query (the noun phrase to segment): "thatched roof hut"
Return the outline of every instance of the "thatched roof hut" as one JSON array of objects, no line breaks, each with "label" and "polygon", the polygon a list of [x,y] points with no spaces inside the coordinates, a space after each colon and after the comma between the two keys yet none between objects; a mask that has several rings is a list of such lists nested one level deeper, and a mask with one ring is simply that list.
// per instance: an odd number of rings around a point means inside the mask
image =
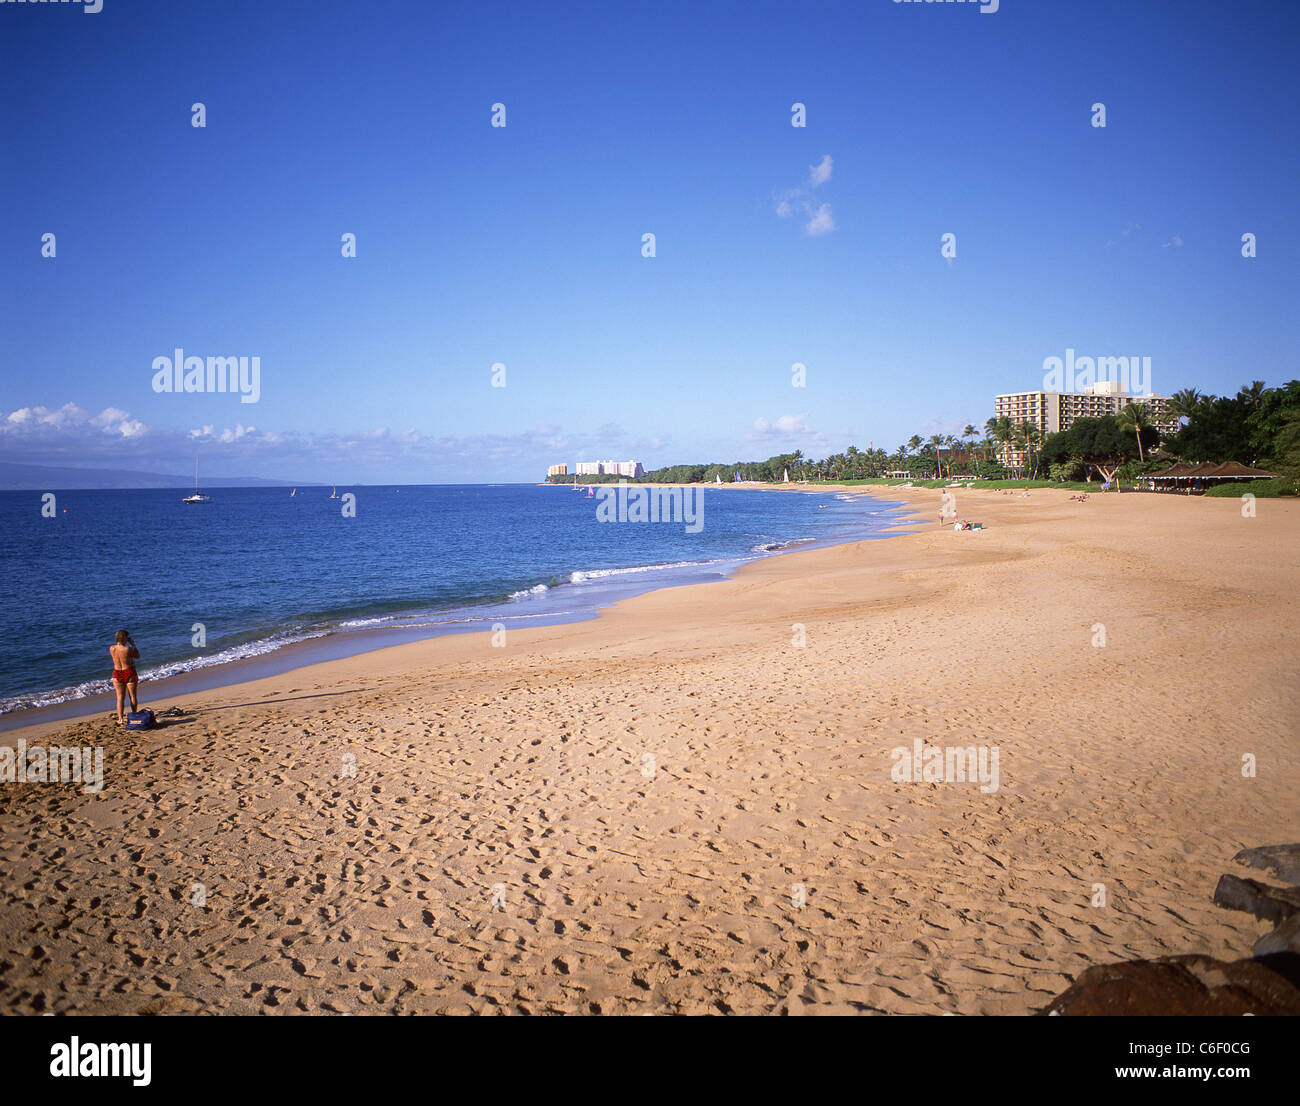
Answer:
[{"label": "thatched roof hut", "polygon": [[1145,475],[1139,479],[1156,480],[1162,480],[1186,478],[1192,475],[1193,467],[1181,462],[1178,462],[1166,469]]},{"label": "thatched roof hut", "polygon": [[1234,461],[1218,463],[1204,463],[1192,466],[1179,462],[1166,469],[1142,476],[1137,479],[1159,483],[1167,490],[1194,492],[1221,482],[1273,478],[1276,474],[1253,468]]},{"label": "thatched roof hut", "polygon": [[1228,461],[1214,465],[1198,466],[1198,469],[1203,469],[1207,471],[1194,473],[1191,475],[1212,479],[1263,479],[1274,478],[1277,474],[1267,472],[1247,466],[1235,461]]}]

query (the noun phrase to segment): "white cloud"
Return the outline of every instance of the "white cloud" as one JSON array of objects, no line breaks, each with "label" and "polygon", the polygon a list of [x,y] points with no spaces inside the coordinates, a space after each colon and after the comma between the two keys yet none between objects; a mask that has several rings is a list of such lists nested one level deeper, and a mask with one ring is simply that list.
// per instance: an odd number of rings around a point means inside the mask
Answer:
[{"label": "white cloud", "polygon": [[807,234],[814,237],[818,237],[836,229],[829,203],[822,203],[813,213],[805,229]]},{"label": "white cloud", "polygon": [[128,418],[128,412],[115,408],[111,407],[105,409],[97,416],[95,416],[90,420],[94,425],[102,427]]},{"label": "white cloud", "polygon": [[774,197],[776,214],[783,219],[796,216],[805,221],[804,230],[807,236],[820,237],[836,229],[830,203],[816,198],[814,194],[816,189],[825,184],[831,179],[833,168],[833,158],[827,153],[818,164],[809,167],[806,185],[785,190]]},{"label": "white cloud", "polygon": [[752,424],[750,436],[760,438],[785,437],[790,435],[808,433],[809,429],[806,423],[807,413],[796,414],[783,414],[773,421],[761,416]]},{"label": "white cloud", "polygon": [[[229,444],[240,441],[256,434],[256,428],[238,423],[234,428],[225,428],[218,432],[212,424],[205,424],[202,428],[192,429],[188,432],[188,438],[197,441],[209,441]],[[263,440],[269,435],[262,435]]]},{"label": "white cloud", "polygon": [[31,406],[8,411],[0,409],[0,460],[39,465],[66,463],[76,467],[114,467],[124,470],[185,474],[199,446],[205,473],[224,477],[246,470],[249,474],[292,479],[379,479],[390,483],[395,472],[410,480],[480,480],[487,474],[497,479],[544,472],[548,463],[610,457],[637,458],[652,466],[660,459],[653,455],[672,445],[669,437],[644,438],[609,423],[591,432],[566,434],[559,425],[543,424],[513,433],[428,436],[411,427],[403,431],[383,426],[364,430],[319,433],[271,432],[240,423],[223,428],[207,423],[193,428],[151,428],[119,408],[107,408],[95,414],[71,403],[58,407]]},{"label": "white cloud", "polygon": [[1162,248],[1181,248],[1184,243],[1180,235],[1174,235],[1171,239],[1162,245]]},{"label": "white cloud", "polygon": [[35,409],[39,423],[56,429],[85,424],[90,418],[89,414],[74,403],[69,402],[57,409],[51,409],[40,407]]},{"label": "white cloud", "polygon": [[72,435],[97,430],[109,435],[131,439],[143,436],[149,430],[145,424],[130,417],[129,412],[110,407],[95,415],[73,403],[67,403],[56,409],[40,406],[17,409],[5,415],[0,423],[0,433],[11,436],[18,435],[35,440],[47,440],[63,435]]}]

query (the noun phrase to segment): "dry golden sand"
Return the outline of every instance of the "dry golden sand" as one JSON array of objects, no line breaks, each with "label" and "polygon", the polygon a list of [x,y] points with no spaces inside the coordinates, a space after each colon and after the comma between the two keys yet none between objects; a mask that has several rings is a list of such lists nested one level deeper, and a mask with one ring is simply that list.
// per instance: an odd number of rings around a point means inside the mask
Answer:
[{"label": "dry golden sand", "polygon": [[[721,583],[662,591],[621,603],[592,623],[510,633],[506,648],[492,648],[486,635],[425,641],[185,699],[193,720],[144,735],[122,735],[101,717],[4,736],[106,746],[108,786],[96,797],[59,784],[0,787],[0,1009],[25,1012],[767,1012],[1028,1013],[1091,964],[1165,954],[1246,955],[1266,925],[1211,905],[1212,887],[1240,847],[1300,839],[1296,593],[1300,572],[1300,503],[1267,500],[1246,520],[1237,501],[1130,495],[1069,502],[1065,493],[1034,491],[1029,498],[958,490],[959,512],[989,524],[980,534],[937,528],[938,491],[890,492],[917,504],[920,534],[768,559]],[[917,737],[933,745],[997,745],[1002,787],[891,781],[891,749]],[[1257,757],[1258,777],[1243,778],[1242,755]],[[806,626],[807,647],[792,646],[794,622]],[[206,885],[206,907],[191,905],[193,884]]]}]

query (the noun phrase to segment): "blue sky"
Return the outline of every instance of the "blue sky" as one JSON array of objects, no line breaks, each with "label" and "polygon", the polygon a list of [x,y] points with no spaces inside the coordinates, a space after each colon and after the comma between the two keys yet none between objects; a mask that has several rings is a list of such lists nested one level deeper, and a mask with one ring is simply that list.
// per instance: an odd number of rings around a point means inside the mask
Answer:
[{"label": "blue sky", "polygon": [[[986,14],[976,5],[855,0],[800,9],[777,3],[481,4],[106,0],[94,15],[73,4],[0,4],[0,73],[7,109],[0,121],[0,367],[0,460],[186,473],[199,452],[206,472],[347,483],[535,480],[551,462],[614,457],[658,464],[762,457],[797,448],[813,456],[984,424],[997,392],[1040,387],[1047,356],[1151,356],[1154,391],[1234,392],[1246,380],[1296,377],[1297,6],[1273,2],[1151,4],[1007,0]],[[152,362],[179,347],[188,355],[260,357],[261,398],[154,392]],[[1241,234],[1257,235],[1258,257],[1241,257]],[[342,234],[357,235],[357,258],[341,257]],[[940,237],[956,235],[957,258],[940,257]],[[806,388],[791,387],[792,363],[807,365]],[[1091,127],[1093,103],[1106,104],[1107,128]],[[190,126],[193,102],[206,105],[207,127]],[[806,104],[807,127],[790,126],[793,103]],[[56,258],[40,256],[44,233],[56,234]],[[506,127],[489,125],[495,102],[506,104]],[[641,257],[642,234],[656,235],[656,257]],[[496,362],[506,365],[506,388],[490,386]]]}]

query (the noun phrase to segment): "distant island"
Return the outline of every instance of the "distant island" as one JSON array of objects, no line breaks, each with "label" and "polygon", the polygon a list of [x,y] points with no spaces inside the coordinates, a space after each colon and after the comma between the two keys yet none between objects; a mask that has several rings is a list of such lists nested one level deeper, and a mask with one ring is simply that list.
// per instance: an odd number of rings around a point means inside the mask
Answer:
[{"label": "distant island", "polygon": [[[79,490],[177,488],[190,488],[194,482],[193,474],[172,475],[116,469],[112,467],[90,469],[33,465],[11,462],[0,462],[0,490]],[[295,482],[246,476],[234,477],[209,477],[205,475],[203,482],[205,487],[276,487],[295,486]],[[322,483],[298,481],[296,487],[324,487]]]}]

